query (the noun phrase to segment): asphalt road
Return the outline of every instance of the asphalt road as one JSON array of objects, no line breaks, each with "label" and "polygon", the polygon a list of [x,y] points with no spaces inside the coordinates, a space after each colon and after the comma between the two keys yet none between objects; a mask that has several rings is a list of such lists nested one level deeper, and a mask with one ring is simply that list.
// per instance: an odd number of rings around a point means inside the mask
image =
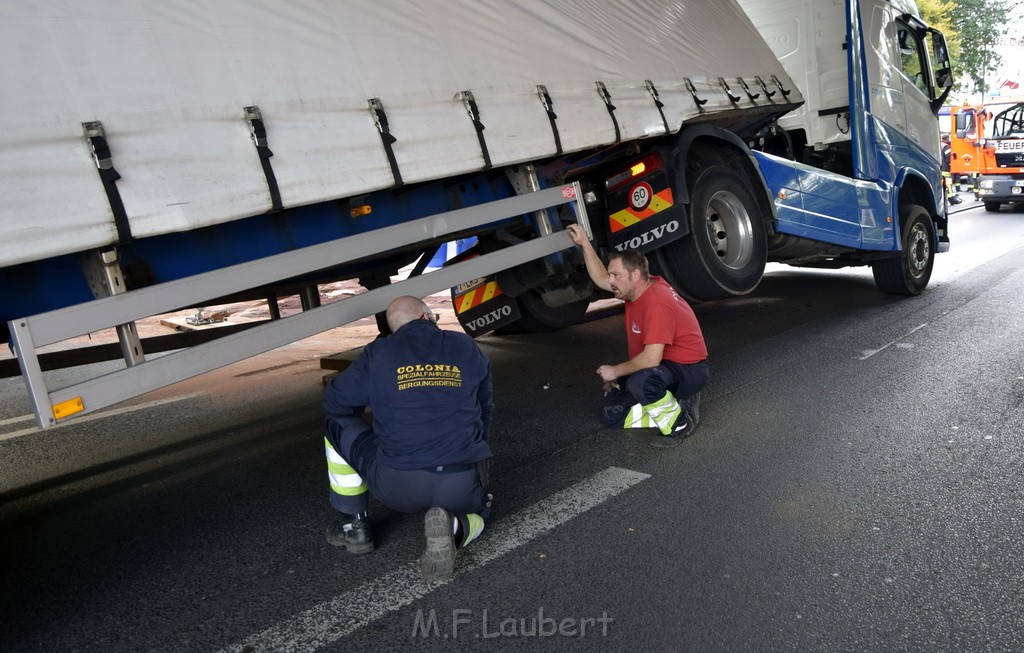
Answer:
[{"label": "asphalt road", "polygon": [[[556,334],[485,338],[479,342],[494,364],[497,405],[493,435],[497,513],[481,540],[465,551],[453,581],[428,587],[409,570],[422,549],[422,517],[371,508],[378,550],[357,558],[328,546],[322,533],[330,517],[322,454],[319,356],[335,352],[327,334],[143,397],[119,414],[0,442],[0,651],[443,650],[455,644],[467,649],[770,651],[1024,651],[1024,644],[1024,211],[987,214],[975,207],[951,218],[952,252],[939,256],[932,284],[922,297],[902,299],[880,294],[868,270],[806,271],[774,266],[758,290],[746,298],[696,306],[711,351],[712,373],[696,435],[671,451],[648,447],[649,435],[600,429],[597,366],[624,357],[621,316],[611,314]],[[0,433],[26,426],[20,380],[0,380]]]}]

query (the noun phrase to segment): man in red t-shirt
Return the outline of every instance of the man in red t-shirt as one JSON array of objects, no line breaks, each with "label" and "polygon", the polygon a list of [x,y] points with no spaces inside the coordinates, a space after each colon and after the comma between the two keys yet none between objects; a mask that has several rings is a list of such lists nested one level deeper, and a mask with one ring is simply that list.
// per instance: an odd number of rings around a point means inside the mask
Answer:
[{"label": "man in red t-shirt", "polygon": [[691,308],[663,278],[650,275],[646,258],[636,249],[610,253],[608,268],[604,266],[582,228],[577,225],[570,225],[566,228],[573,240],[583,251],[588,273],[595,284],[625,301],[625,320],[629,359],[619,364],[599,366],[597,373],[605,383],[606,399],[600,419],[605,425],[623,427],[657,427],[661,434],[654,437],[651,444],[660,447],[675,446],[694,431],[699,420],[700,392],[708,382],[709,374],[707,351],[699,325]]}]

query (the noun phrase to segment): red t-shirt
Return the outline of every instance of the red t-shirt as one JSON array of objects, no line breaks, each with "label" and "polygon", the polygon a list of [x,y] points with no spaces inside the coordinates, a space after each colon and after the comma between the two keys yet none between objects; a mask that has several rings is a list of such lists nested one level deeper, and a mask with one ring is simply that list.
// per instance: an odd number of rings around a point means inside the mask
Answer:
[{"label": "red t-shirt", "polygon": [[635,300],[625,302],[625,321],[629,358],[633,358],[641,352],[646,344],[665,344],[663,359],[683,364],[690,364],[704,360],[708,354],[698,322],[692,309],[663,278],[651,275],[652,284]]}]

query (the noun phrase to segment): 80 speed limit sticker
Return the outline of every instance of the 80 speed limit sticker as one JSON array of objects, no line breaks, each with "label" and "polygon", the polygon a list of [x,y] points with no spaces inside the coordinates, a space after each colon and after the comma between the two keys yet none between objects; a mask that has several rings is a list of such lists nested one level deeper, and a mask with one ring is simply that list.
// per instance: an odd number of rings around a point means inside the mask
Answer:
[{"label": "80 speed limit sticker", "polygon": [[653,191],[651,186],[645,182],[639,182],[631,188],[629,195],[629,199],[631,207],[634,211],[642,211],[648,207],[652,200],[653,196]]}]

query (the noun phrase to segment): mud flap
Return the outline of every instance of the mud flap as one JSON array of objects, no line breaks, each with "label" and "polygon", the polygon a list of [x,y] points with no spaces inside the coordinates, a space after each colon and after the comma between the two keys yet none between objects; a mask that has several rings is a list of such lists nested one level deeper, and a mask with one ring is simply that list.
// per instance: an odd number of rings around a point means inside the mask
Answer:
[{"label": "mud flap", "polygon": [[452,304],[459,322],[465,331],[474,338],[503,326],[507,326],[520,319],[521,315],[518,305],[515,299],[502,293],[495,276],[490,274],[452,288]]},{"label": "mud flap", "polygon": [[607,197],[608,212],[609,244],[612,249],[619,251],[634,249],[646,254],[689,233],[683,206],[675,203],[671,186],[662,170],[610,192]]}]

